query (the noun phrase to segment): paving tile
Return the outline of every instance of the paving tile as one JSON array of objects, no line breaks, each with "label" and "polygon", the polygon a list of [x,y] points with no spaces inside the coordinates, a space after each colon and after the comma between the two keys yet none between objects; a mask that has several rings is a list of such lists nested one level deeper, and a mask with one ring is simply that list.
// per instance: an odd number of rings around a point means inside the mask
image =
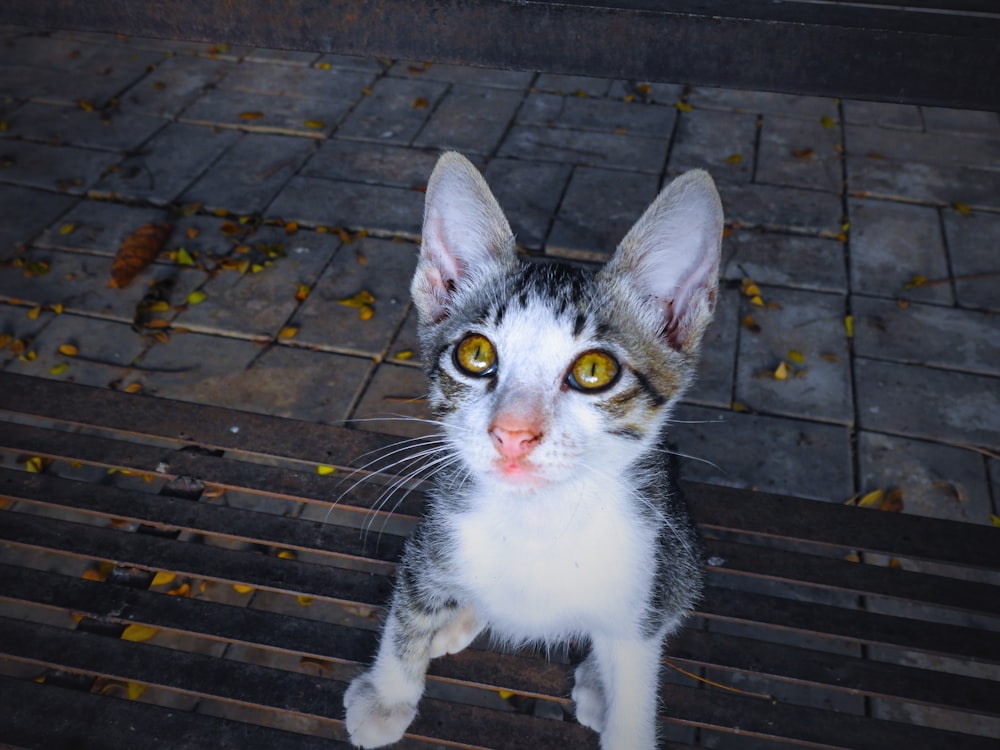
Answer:
[{"label": "paving tile", "polygon": [[191,56],[176,55],[165,59],[156,66],[154,70],[121,95],[122,106],[132,111],[155,117],[171,119],[175,117],[209,89],[217,86],[236,65],[232,62]]},{"label": "paving tile", "polygon": [[850,433],[844,426],[769,416],[737,413],[683,404],[676,409],[668,437],[680,453],[690,457],[681,460],[681,474],[685,479],[833,502],[842,502],[853,494]]},{"label": "paving tile", "polygon": [[47,225],[64,213],[77,202],[76,197],[18,186],[0,185],[0,261],[8,258],[18,245],[31,239]]},{"label": "paving tile", "polygon": [[839,194],[843,187],[843,149],[839,128],[827,128],[820,120],[814,119],[803,120],[770,115],[763,118],[755,181],[762,183],[824,190]]},{"label": "paving tile", "polygon": [[1000,215],[979,212],[965,216],[953,210],[945,210],[942,215],[952,271],[956,278],[954,284],[957,300],[960,305],[1000,311],[1000,258],[996,250],[1000,243]]},{"label": "paving tile", "polygon": [[200,203],[210,209],[223,208],[231,212],[243,215],[261,213],[279,192],[290,178],[315,151],[315,144],[308,139],[252,133],[244,135],[212,165],[211,169],[182,194],[181,200],[186,203]]},{"label": "paving tile", "polygon": [[[294,341],[300,345],[308,345],[359,356],[382,357],[391,339],[401,324],[409,301],[408,288],[416,263],[416,249],[409,243],[367,238],[350,246],[351,253],[342,248],[335,256],[315,285],[307,300],[296,312],[291,324],[300,329]],[[365,290],[374,297],[374,316],[364,321],[357,308],[342,305],[338,301],[353,297]]]},{"label": "paving tile", "polygon": [[684,401],[729,409],[733,400],[733,394],[737,345],[739,333],[740,307],[741,294],[738,289],[722,289],[718,294],[714,319],[707,330],[703,340],[701,357],[694,386],[686,394]]},{"label": "paving tile", "polygon": [[28,36],[5,41],[0,49],[0,59],[11,64],[12,69],[0,71],[0,92],[17,94],[21,97],[67,104],[88,100],[98,107],[117,96],[147,74],[147,69],[164,59],[164,52],[82,42],[54,36]]},{"label": "paving tile", "polygon": [[630,97],[629,101],[637,101],[664,104],[673,107],[680,101],[685,89],[684,84],[660,82],[631,80],[616,80],[612,84],[607,96],[610,98],[623,99]]},{"label": "paving tile", "polygon": [[277,416],[330,424],[340,423],[347,418],[349,409],[357,396],[356,392],[366,380],[373,365],[370,360],[286,346],[276,346],[268,349],[243,372],[220,374],[216,382],[208,386],[208,393],[233,389],[225,398],[226,404],[238,409],[265,413]]},{"label": "paving tile", "polygon": [[996,450],[1000,445],[1000,379],[989,377],[919,366],[877,361],[858,357],[855,361],[855,380],[857,392],[859,426],[865,430],[965,445],[978,445]]},{"label": "paving tile", "polygon": [[[108,286],[111,274],[111,259],[105,256],[85,254],[33,247],[22,256],[29,261],[47,263],[48,273],[26,277],[21,268],[0,267],[0,298],[46,307],[62,304],[68,312],[100,317],[131,323],[135,315],[136,306],[142,299],[150,284],[174,278],[176,282],[169,299],[172,305],[183,302],[189,293],[205,282],[208,274],[194,269],[182,269],[171,263],[152,263],[126,289],[113,289]],[[163,318],[172,317],[172,313],[166,313]]]},{"label": "paving tile", "polygon": [[948,265],[937,209],[916,205],[853,198],[848,200],[850,223],[850,282],[853,291],[863,294],[949,304],[954,301],[949,285],[926,286],[906,289],[914,278],[919,276],[934,279],[948,277]]},{"label": "paving tile", "polygon": [[831,98],[793,95],[768,92],[705,87],[694,87],[689,90],[687,101],[697,109],[725,109],[760,114],[775,114],[817,120],[822,117],[838,117],[837,104],[836,100]]},{"label": "paving tile", "polygon": [[620,100],[585,98],[536,92],[529,94],[517,115],[518,122],[555,127],[564,127],[582,130],[619,131],[669,138],[678,112],[674,107],[638,102],[627,103]]},{"label": "paving tile", "polygon": [[757,118],[756,114],[702,110],[680,114],[674,143],[670,155],[669,169],[673,174],[696,168],[707,169],[717,181],[743,183],[752,181],[757,137]]},{"label": "paving tile", "polygon": [[990,165],[994,168],[1000,167],[1000,131],[992,137],[966,136],[955,136],[943,139],[940,133],[926,132],[901,132],[881,128],[847,125],[846,130],[846,145],[850,153],[856,156],[873,154],[884,158],[870,160],[893,162],[893,166],[908,163],[952,167],[960,165],[973,167]]},{"label": "paving tile", "polygon": [[240,134],[232,130],[219,130],[187,124],[171,123],[164,128],[136,154],[122,161],[116,171],[108,174],[93,187],[92,192],[97,195],[147,201],[160,205],[174,202],[179,195],[209,168],[216,158],[240,139]]},{"label": "paving tile", "polygon": [[406,316],[403,324],[393,340],[388,351],[387,360],[397,364],[402,364],[419,369],[423,367],[421,347],[419,338],[416,311],[411,307]]},{"label": "paving tile", "polygon": [[444,96],[413,143],[419,147],[432,147],[487,154],[493,152],[503,136],[522,100],[523,94],[517,91],[456,83]]},{"label": "paving tile", "polygon": [[962,110],[946,108],[930,107],[921,107],[923,114],[923,118],[928,131],[958,134],[975,134],[989,136],[993,138],[1000,138],[1000,116],[995,112]]},{"label": "paving tile", "polygon": [[574,171],[549,237],[547,251],[565,254],[582,251],[610,254],[658,193],[658,180],[654,175],[618,172],[614,170],[578,167]]},{"label": "paving tile", "polygon": [[[844,324],[845,298],[841,295],[766,287],[761,288],[766,303],[778,303],[776,308],[754,306],[745,297],[741,315],[751,315],[760,331],[742,330],[739,341],[735,400],[754,411],[827,421],[848,425],[853,422],[853,407],[850,376],[850,361]],[[774,372],[783,361],[788,369],[786,380],[775,378]],[[797,354],[804,359],[796,363]]]},{"label": "paving tile", "polygon": [[117,162],[118,157],[107,152],[66,146],[53,146],[45,144],[5,139],[0,142],[0,182],[58,191],[71,194],[81,194],[100,177],[102,173]]},{"label": "paving tile", "polygon": [[371,382],[366,388],[364,394],[352,416],[357,428],[407,437],[429,436],[437,431],[436,426],[426,421],[434,419],[426,402],[427,384],[426,375],[421,369],[385,363],[379,365]]},{"label": "paving tile", "polygon": [[1000,171],[961,166],[949,166],[900,162],[888,163],[884,160],[848,156],[847,163],[850,191],[854,196],[918,201],[939,205],[964,204],[972,207],[996,210],[1000,207]]},{"label": "paving tile", "polygon": [[361,90],[373,84],[374,74],[332,68],[326,69],[297,65],[256,65],[245,63],[233,66],[220,84],[219,89],[256,94],[267,98],[259,98],[257,109],[270,109],[269,97],[275,97],[332,100],[346,105],[362,97]]},{"label": "paving tile", "polygon": [[484,174],[512,226],[518,245],[533,249],[542,249],[550,224],[565,191],[572,169],[571,165],[497,158],[490,161]]},{"label": "paving tile", "polygon": [[423,213],[423,193],[417,191],[385,186],[307,177],[293,177],[269,207],[268,214],[308,225],[338,226],[419,237]]},{"label": "paving tile", "polygon": [[244,55],[243,59],[248,62],[267,64],[295,65],[310,66],[319,59],[321,54],[317,52],[277,49],[260,48],[251,50]]},{"label": "paving tile", "polygon": [[847,124],[860,125],[869,125],[892,129],[922,131],[924,126],[919,106],[907,105],[888,102],[877,102],[854,100],[843,100],[842,105],[844,120]]},{"label": "paving tile", "polygon": [[417,81],[386,77],[376,82],[370,93],[358,103],[339,129],[339,135],[346,137],[403,144],[409,144],[419,132],[449,85],[438,81],[424,80]]},{"label": "paving tile", "polygon": [[[141,354],[148,344],[146,339],[133,331],[128,324],[106,320],[100,320],[69,314],[54,316],[51,322],[33,341],[31,347],[38,355],[34,361],[29,362],[16,358],[12,359],[5,369],[20,374],[104,387],[121,378],[133,360]],[[57,350],[66,343],[79,348],[79,355],[72,357],[63,356]]]},{"label": "paving tile", "polygon": [[392,61],[380,60],[368,57],[338,54],[323,54],[313,65],[321,69],[336,68],[376,73],[382,73],[392,65]]},{"label": "paving tile", "polygon": [[778,186],[731,184],[719,181],[718,186],[722,199],[727,222],[744,227],[758,227],[779,231],[788,230],[799,233],[817,234],[830,237],[837,237],[842,231],[842,204],[839,196],[825,192]]},{"label": "paving tile", "polygon": [[466,84],[520,90],[526,88],[530,85],[536,74],[532,72],[487,68],[439,63],[429,63],[406,61],[397,61],[388,71],[389,75],[406,79],[424,79],[459,84]]},{"label": "paving tile", "polygon": [[69,106],[30,102],[19,108],[14,115],[6,118],[9,134],[27,139],[41,141],[53,146],[66,145],[120,152],[133,150],[145,141],[163,126],[163,122],[128,111],[100,112],[88,112],[75,105]]},{"label": "paving tile", "polygon": [[190,124],[234,129],[262,133],[277,133],[318,139],[328,136],[335,128],[350,106],[350,100],[309,98],[220,89],[209,89],[179,116],[179,121]]},{"label": "paving tile", "polygon": [[499,156],[542,161],[557,161],[585,165],[659,174],[666,157],[668,139],[625,134],[547,128],[533,125],[515,125],[509,132],[499,150]]},{"label": "paving tile", "polygon": [[310,289],[341,244],[335,235],[302,231],[290,236],[280,229],[268,227],[252,235],[247,244],[263,243],[280,247],[284,254],[259,273],[241,273],[237,271],[223,271],[213,276],[201,289],[208,297],[204,301],[181,312],[176,319],[177,324],[199,332],[246,337],[275,338],[300,303],[295,297],[301,284]]},{"label": "paving tile", "polygon": [[255,388],[245,385],[246,368],[262,354],[262,346],[249,341],[194,333],[177,333],[165,343],[155,343],[138,362],[139,368],[130,378],[130,382],[140,382],[145,393],[187,402],[210,404],[249,411],[263,411],[261,407],[255,408]]},{"label": "paving tile", "polygon": [[995,314],[916,303],[900,306],[896,301],[853,295],[851,302],[855,323],[854,349],[859,356],[915,364],[922,364],[1000,377],[1000,327]]},{"label": "paving tile", "polygon": [[[53,312],[43,311],[37,317],[29,314],[29,308],[21,304],[5,304],[0,305],[0,335],[7,336],[14,340],[19,340],[30,349],[32,343],[49,324],[53,321],[56,316]],[[19,346],[11,346],[15,342],[11,341],[0,348],[0,363],[6,364],[22,355],[28,349],[23,349]]]},{"label": "paving tile", "polygon": [[847,282],[845,244],[836,239],[827,239],[752,230],[734,230],[723,242],[723,278],[733,280],[748,278],[763,284],[833,292],[847,292]]},{"label": "paving tile", "polygon": [[379,143],[347,140],[335,137],[320,144],[317,151],[300,171],[303,176],[337,180],[363,182],[405,188],[424,188],[440,154],[437,149],[420,149]]},{"label": "paving tile", "polygon": [[542,73],[536,79],[533,86],[535,90],[555,93],[559,94],[576,95],[581,93],[590,96],[601,97],[607,95],[610,89],[611,82],[607,79],[573,75]]},{"label": "paving tile", "polygon": [[151,222],[162,222],[167,220],[167,212],[162,209],[116,204],[103,201],[81,200],[75,204],[71,210],[64,214],[59,222],[51,226],[35,243],[39,247],[62,249],[110,256],[115,254],[125,238],[141,226]]},{"label": "paving tile", "polygon": [[858,434],[859,472],[859,486],[862,492],[877,490],[902,490],[903,512],[974,523],[989,524],[992,510],[986,473],[981,455],[975,452],[940,444],[863,431]]}]

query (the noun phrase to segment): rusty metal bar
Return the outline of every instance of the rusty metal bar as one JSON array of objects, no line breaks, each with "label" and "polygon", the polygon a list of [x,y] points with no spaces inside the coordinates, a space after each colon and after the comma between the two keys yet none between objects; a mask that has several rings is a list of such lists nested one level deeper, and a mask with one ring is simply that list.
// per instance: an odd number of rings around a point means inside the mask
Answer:
[{"label": "rusty metal bar", "polygon": [[1000,110],[1000,45],[1000,13],[988,5],[914,1],[905,6],[824,2],[748,0],[678,0],[667,5],[649,0],[586,1],[494,0],[246,0],[103,0],[83,3],[72,0],[8,0],[0,6],[0,22],[44,28],[114,32],[128,35],[456,63],[612,77],[982,109]]}]

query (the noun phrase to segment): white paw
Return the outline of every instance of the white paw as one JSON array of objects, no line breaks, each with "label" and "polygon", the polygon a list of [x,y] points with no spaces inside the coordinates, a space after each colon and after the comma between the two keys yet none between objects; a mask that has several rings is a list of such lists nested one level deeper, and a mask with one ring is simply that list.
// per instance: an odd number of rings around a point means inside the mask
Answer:
[{"label": "white paw", "polygon": [[475,638],[481,629],[479,622],[471,608],[466,607],[460,611],[454,619],[438,631],[432,639],[429,648],[429,657],[435,658],[448,654],[455,654],[465,649]]},{"label": "white paw", "polygon": [[385,705],[378,695],[374,684],[366,673],[354,679],[344,693],[344,703],[346,711],[346,727],[353,745],[363,748],[377,748],[391,744],[401,739],[405,731],[416,715],[416,706],[406,703]]},{"label": "white paw", "polygon": [[607,707],[603,689],[593,664],[588,660],[578,666],[575,673],[574,686],[572,693],[576,717],[579,723],[590,728],[599,733],[603,732],[606,726],[607,718]]}]

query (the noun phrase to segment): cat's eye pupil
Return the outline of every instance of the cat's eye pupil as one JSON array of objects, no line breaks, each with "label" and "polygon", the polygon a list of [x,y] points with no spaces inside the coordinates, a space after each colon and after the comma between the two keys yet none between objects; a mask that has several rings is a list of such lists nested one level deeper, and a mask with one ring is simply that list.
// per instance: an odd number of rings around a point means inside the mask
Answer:
[{"label": "cat's eye pupil", "polygon": [[577,390],[594,392],[608,388],[616,382],[620,369],[618,363],[611,355],[600,351],[591,351],[583,354],[575,361],[567,378],[568,384]]},{"label": "cat's eye pupil", "polygon": [[490,375],[495,371],[496,361],[496,354],[492,344],[486,337],[478,334],[470,334],[459,343],[455,350],[454,357],[456,366],[467,374],[481,376]]}]

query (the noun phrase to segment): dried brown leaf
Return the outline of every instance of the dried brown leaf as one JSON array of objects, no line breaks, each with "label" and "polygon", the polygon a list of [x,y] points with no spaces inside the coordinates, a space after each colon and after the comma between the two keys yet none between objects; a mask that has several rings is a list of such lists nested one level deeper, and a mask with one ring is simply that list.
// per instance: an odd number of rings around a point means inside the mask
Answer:
[{"label": "dried brown leaf", "polygon": [[112,264],[112,277],[108,285],[113,288],[124,288],[149,265],[153,262],[162,249],[174,226],[167,222],[144,224],[124,240],[118,250]]}]

